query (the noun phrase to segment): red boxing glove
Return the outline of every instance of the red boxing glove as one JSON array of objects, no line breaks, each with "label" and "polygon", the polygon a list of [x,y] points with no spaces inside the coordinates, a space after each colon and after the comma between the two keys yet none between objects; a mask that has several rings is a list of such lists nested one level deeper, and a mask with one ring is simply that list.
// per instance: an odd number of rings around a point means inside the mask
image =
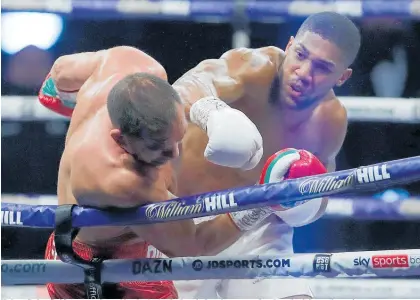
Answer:
[{"label": "red boxing glove", "polygon": [[303,177],[316,175],[323,174],[327,173],[327,169],[317,157],[311,153],[305,150],[298,150],[300,155],[300,159],[292,164],[289,169],[289,170],[285,176],[285,179],[294,179]]},{"label": "red boxing glove", "polygon": [[279,151],[272,155],[266,162],[259,180],[259,184],[278,182],[282,180],[293,179],[327,173],[327,171],[325,167],[317,157],[308,151],[304,150],[297,150],[292,148],[288,148]]},{"label": "red boxing glove", "polygon": [[46,107],[51,110],[59,114],[70,117],[72,115],[76,102],[77,91],[75,92],[65,92],[59,91],[56,87],[54,82],[49,73],[43,83],[38,96],[39,101]]},{"label": "red boxing glove", "polygon": [[[308,176],[326,173],[327,171],[321,162],[312,154],[305,150],[297,150],[292,148],[288,148],[277,152],[270,157],[265,164],[259,182],[261,184],[272,183],[279,182],[286,179],[298,178]],[[262,222],[270,215],[274,213],[281,218],[286,223],[293,227],[303,226],[313,221],[317,211],[314,213],[313,207],[299,211],[305,207],[301,205],[309,200],[281,204],[268,207],[261,207],[249,210],[228,213],[232,221],[241,231],[245,231],[250,230]],[[293,210],[288,209],[300,206],[300,207]],[[320,208],[316,207],[317,210]]]},{"label": "red boxing glove", "polygon": [[[327,170],[317,157],[305,150],[297,150],[292,148],[288,148],[277,152],[269,158],[264,166],[259,182],[261,184],[279,182],[283,180],[292,179],[315,175],[327,173]],[[307,201],[298,201],[298,202],[282,204],[281,208],[291,208],[302,204]]]}]

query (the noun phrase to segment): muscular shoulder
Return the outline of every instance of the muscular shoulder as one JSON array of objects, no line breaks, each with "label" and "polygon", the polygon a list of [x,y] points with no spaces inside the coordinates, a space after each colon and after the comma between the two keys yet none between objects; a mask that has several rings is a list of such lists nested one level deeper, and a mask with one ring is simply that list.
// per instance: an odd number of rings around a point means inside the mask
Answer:
[{"label": "muscular shoulder", "polygon": [[120,155],[105,150],[106,146],[95,141],[83,143],[79,146],[72,143],[68,144],[64,153],[71,153],[70,165],[71,175],[71,189],[79,204],[102,207],[133,207],[156,201],[162,201],[168,198],[165,179],[160,171],[151,172],[145,175],[134,168],[132,163],[129,157],[124,158]]},{"label": "muscular shoulder", "polygon": [[233,49],[225,53],[221,57],[233,71],[240,75],[244,75],[248,78],[259,81],[267,81],[267,75],[269,78],[270,83],[275,72],[276,73],[283,58],[283,51],[276,47],[271,46],[256,49],[242,48]]},{"label": "muscular shoulder", "polygon": [[127,46],[118,46],[104,51],[103,56],[102,64],[100,68],[99,67],[99,72],[104,73],[111,75],[114,73],[126,73],[145,72],[153,74],[167,80],[167,75],[165,70],[161,64],[156,60],[152,57],[144,52],[136,48]]},{"label": "muscular shoulder", "polygon": [[120,201],[113,206],[124,207],[132,207],[142,205],[153,202],[166,200],[169,198],[165,180],[158,175],[154,178],[141,175],[134,171],[128,169],[120,168],[107,176],[103,183],[102,188],[105,193],[111,197],[119,200]]},{"label": "muscular shoulder", "polygon": [[284,53],[281,49],[274,47],[265,47],[263,48],[254,49],[246,48],[238,48],[227,51],[218,59],[208,59],[201,62],[195,69],[195,71],[203,71],[222,74],[228,72],[231,77],[247,75],[251,77],[257,73],[264,71],[270,74],[276,71]]},{"label": "muscular shoulder", "polygon": [[284,52],[279,48],[272,46],[257,48],[256,49],[248,48],[238,48],[230,50],[224,53],[221,57],[221,59],[225,59],[233,63],[236,61],[241,62],[250,62],[255,65],[263,65],[268,63],[275,64],[279,64],[284,56]]},{"label": "muscular shoulder", "polygon": [[319,154],[324,161],[337,155],[343,144],[347,131],[348,122],[346,109],[338,99],[334,97],[333,99],[326,101],[320,105],[315,114],[315,119],[312,125],[320,136],[318,148],[319,148]]},{"label": "muscular shoulder", "polygon": [[345,108],[342,103],[338,100],[335,96],[334,98],[323,103],[320,107],[320,113],[323,117],[318,121],[325,125],[329,125],[336,128],[330,128],[335,131],[341,132],[342,130],[347,128],[347,112]]}]

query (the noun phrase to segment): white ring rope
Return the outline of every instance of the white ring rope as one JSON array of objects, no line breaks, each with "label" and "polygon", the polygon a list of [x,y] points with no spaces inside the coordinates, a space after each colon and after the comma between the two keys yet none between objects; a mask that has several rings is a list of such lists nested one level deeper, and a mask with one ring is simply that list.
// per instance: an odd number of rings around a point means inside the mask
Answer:
[{"label": "white ring rope", "polygon": [[[327,254],[298,254],[281,257],[277,256],[262,255],[225,257],[212,256],[157,259],[149,259],[127,260],[121,259],[104,261],[101,275],[103,282],[113,283],[133,281],[188,280],[219,279],[246,279],[289,276],[294,277],[393,277],[420,276],[420,249],[413,250],[398,250],[350,252]],[[2,260],[2,285],[61,283],[81,283],[84,277],[82,268],[59,261],[45,260]]]},{"label": "white ring rope", "polygon": [[[347,109],[349,121],[393,122],[391,123],[420,123],[420,99],[392,98],[364,97],[339,97],[339,99]],[[37,121],[66,120],[66,118],[45,109],[39,102],[36,97],[28,96],[2,96],[1,103],[2,116],[5,120],[24,121]]]},{"label": "white ring rope", "polygon": [[[316,299],[358,299],[362,298],[367,299],[419,299],[420,291],[419,279],[375,279],[367,280],[368,278],[363,279],[345,278],[338,278],[333,280],[321,278],[285,278],[277,283],[285,286],[298,284],[308,286]],[[48,292],[45,286],[30,285],[22,286],[3,286],[1,289],[1,299],[20,299],[49,298]],[[258,279],[251,282],[255,283]]]}]

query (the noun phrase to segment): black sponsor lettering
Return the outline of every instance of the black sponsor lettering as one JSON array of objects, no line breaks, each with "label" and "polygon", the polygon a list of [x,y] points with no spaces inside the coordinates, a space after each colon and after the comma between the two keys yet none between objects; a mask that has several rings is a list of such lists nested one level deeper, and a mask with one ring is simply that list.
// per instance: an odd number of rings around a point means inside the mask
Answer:
[{"label": "black sponsor lettering", "polygon": [[93,284],[89,284],[88,291],[89,289],[89,299],[99,299],[98,295],[99,295],[97,287]]},{"label": "black sponsor lettering", "polygon": [[313,261],[313,270],[316,272],[329,272],[331,271],[330,262],[331,258],[331,254],[316,254]]},{"label": "black sponsor lettering", "polygon": [[208,269],[227,268],[257,268],[290,267],[290,259],[277,259],[273,260],[269,259],[265,261],[258,259],[260,260],[216,260],[208,261],[207,267]]},{"label": "black sponsor lettering", "polygon": [[249,261],[250,263],[250,268],[254,268],[257,263],[257,261],[255,260],[251,260]]},{"label": "black sponsor lettering", "polygon": [[152,273],[156,274],[163,273],[172,273],[172,260],[166,260],[154,259],[156,260],[152,260],[134,261],[132,264],[132,273],[135,274],[139,274]]},{"label": "black sponsor lettering", "polygon": [[[203,266],[203,262],[199,259],[195,260],[192,264],[192,266],[193,270],[198,271],[202,270]],[[210,268],[210,264],[209,264],[207,268]]]},{"label": "black sponsor lettering", "polygon": [[410,256],[410,265],[412,266],[416,266],[420,265],[420,256]]},{"label": "black sponsor lettering", "polygon": [[242,267],[245,268],[249,268],[248,263],[250,263],[246,260],[243,260],[242,263]]},{"label": "black sponsor lettering", "polygon": [[46,270],[46,264],[44,263],[30,263],[18,264],[10,265],[6,263],[2,263],[1,268],[1,272],[4,273],[44,273]]},{"label": "black sponsor lettering", "polygon": [[358,257],[353,260],[353,265],[356,266],[364,266],[368,267],[370,262],[370,258],[368,258]]},{"label": "black sponsor lettering", "polygon": [[283,259],[281,260],[282,266],[283,267],[291,267],[290,260],[291,259]]}]

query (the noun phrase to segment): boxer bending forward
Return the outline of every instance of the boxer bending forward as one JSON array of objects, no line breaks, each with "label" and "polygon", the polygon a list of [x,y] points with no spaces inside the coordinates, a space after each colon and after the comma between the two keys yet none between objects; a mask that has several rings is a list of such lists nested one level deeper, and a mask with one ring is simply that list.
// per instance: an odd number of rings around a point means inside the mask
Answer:
[{"label": "boxer bending forward", "polygon": [[[63,115],[72,116],[58,172],[58,204],[76,204],[102,208],[129,208],[152,202],[163,201],[173,197],[175,182],[171,175],[170,160],[179,156],[178,145],[186,132],[187,122],[182,102],[175,90],[167,83],[165,70],[157,61],[139,50],[128,47],[118,47],[93,53],[82,53],[59,57],[41,88],[39,99],[47,107]],[[104,259],[115,258],[139,258],[148,256],[150,244],[169,256],[188,256],[219,252],[234,242],[242,233],[228,215],[223,215],[197,226],[190,220],[141,226],[82,228],[73,243],[74,251],[87,261],[97,256]],[[228,109],[219,114],[217,123],[208,124],[208,129],[214,129],[209,137],[207,157],[215,163],[229,164],[230,160],[245,169],[250,169],[259,163],[262,153],[262,139],[256,127],[245,115],[234,109]],[[131,282],[112,285],[105,296],[109,298],[178,298],[172,282]],[[83,285],[48,284],[47,288],[51,298],[85,298]],[[196,107],[196,115],[192,115],[196,122],[215,121],[213,117],[208,118],[209,111],[202,107]],[[230,134],[236,136],[242,134],[241,143],[226,150],[224,140]],[[46,259],[56,259],[53,233],[46,248]],[[224,133],[218,126],[227,123],[237,125],[237,130],[232,129],[230,133]],[[242,131],[242,127],[248,129],[245,136]]]},{"label": "boxer bending forward", "polygon": [[[222,109],[228,105],[241,111],[252,120],[262,134],[264,149],[263,161],[274,152],[285,147],[304,148],[315,154],[331,171],[335,169],[335,158],[341,147],[346,134],[347,122],[346,111],[334,94],[332,88],[343,84],[351,75],[350,65],[356,57],[360,44],[360,32],[348,18],[335,13],[324,12],[310,16],[301,26],[295,38],[291,37],[285,51],[274,47],[255,49],[240,48],[231,50],[222,55],[220,59],[211,59],[203,61],[183,76],[173,85],[186,103],[194,103],[191,112],[198,103]],[[183,151],[178,178],[178,195],[185,196],[211,190],[232,188],[254,184],[258,179],[263,167],[261,163],[254,169],[246,171],[221,167],[205,160],[201,154],[207,145],[206,126],[190,124],[182,143]],[[254,225],[254,229],[245,234],[240,240],[222,253],[227,255],[266,254],[280,255],[292,253],[293,227],[301,226],[317,220],[323,213],[327,204],[327,199],[316,199],[294,208],[277,213]],[[299,284],[299,280],[283,282],[276,279],[255,280],[220,280],[196,282],[176,282],[180,298],[259,298],[308,297],[313,295],[306,284]],[[295,154],[296,164],[305,165],[309,159]]]}]

